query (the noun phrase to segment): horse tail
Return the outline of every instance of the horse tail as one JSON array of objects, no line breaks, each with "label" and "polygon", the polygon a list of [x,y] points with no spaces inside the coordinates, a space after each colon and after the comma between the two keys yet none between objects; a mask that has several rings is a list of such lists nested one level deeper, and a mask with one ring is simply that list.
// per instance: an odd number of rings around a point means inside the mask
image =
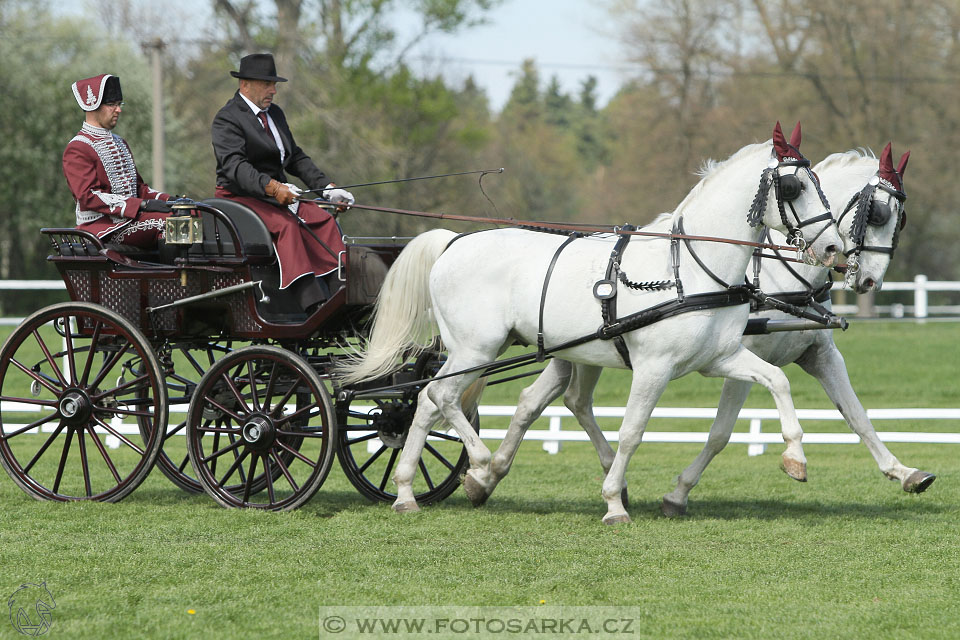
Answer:
[{"label": "horse tail", "polygon": [[338,364],[334,370],[344,384],[351,384],[384,376],[397,369],[404,359],[412,358],[431,346],[438,331],[432,319],[429,277],[432,267],[457,233],[443,229],[435,229],[419,235],[407,244],[387,273],[374,308],[371,331],[363,352]]}]

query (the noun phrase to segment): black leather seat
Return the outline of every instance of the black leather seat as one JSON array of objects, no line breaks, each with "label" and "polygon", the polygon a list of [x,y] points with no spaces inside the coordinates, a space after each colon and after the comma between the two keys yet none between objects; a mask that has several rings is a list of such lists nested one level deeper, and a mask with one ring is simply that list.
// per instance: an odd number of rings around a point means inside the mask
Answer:
[{"label": "black leather seat", "polygon": [[[258,215],[249,207],[231,200],[219,198],[213,198],[201,201],[205,204],[214,207],[224,213],[236,225],[246,256],[253,258],[269,258],[273,256],[273,244],[269,231]],[[235,250],[229,229],[212,214],[203,214],[204,239],[202,249],[199,245],[191,248],[191,253],[217,254],[222,251],[223,255],[233,255]],[[218,248],[217,235],[218,229],[222,249]]]}]

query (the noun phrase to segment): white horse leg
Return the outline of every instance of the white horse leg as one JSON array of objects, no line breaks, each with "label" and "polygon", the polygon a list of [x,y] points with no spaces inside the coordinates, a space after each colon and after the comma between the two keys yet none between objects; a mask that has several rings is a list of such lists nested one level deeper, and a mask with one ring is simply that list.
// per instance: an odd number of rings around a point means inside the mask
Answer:
[{"label": "white horse leg", "polygon": [[[431,384],[425,389],[430,399],[438,408],[445,422],[455,430],[460,437],[467,451],[470,467],[464,479],[464,489],[471,501],[476,503],[475,499],[477,488],[472,476],[479,471],[485,472],[489,466],[491,455],[489,450],[484,444],[463,412],[462,403],[463,394],[480,375],[480,371],[437,381]],[[448,371],[458,371],[480,364],[463,360],[456,360],[451,356],[445,365]]]},{"label": "white horse leg", "polygon": [[844,417],[851,430],[857,434],[868,449],[882,472],[890,479],[899,481],[904,491],[914,493],[920,493],[926,490],[936,478],[934,474],[905,466],[891,453],[879,438],[852,386],[842,355],[832,342],[828,346],[812,348],[797,361],[802,368],[820,382],[828,396]]},{"label": "white horse leg", "polygon": [[429,397],[427,391],[429,385],[420,392],[416,411],[400,454],[393,478],[397,488],[397,497],[392,506],[393,510],[398,513],[419,511],[412,485],[422,451],[430,428],[440,420],[441,414],[439,410]]},{"label": "white horse leg", "polygon": [[[604,524],[614,524],[630,522],[630,518],[622,501],[622,489],[625,484],[625,475],[627,466],[631,457],[640,443],[651,414],[671,375],[668,367],[656,366],[647,359],[641,370],[635,369],[631,385],[630,394],[626,405],[625,416],[619,431],[619,444],[612,463],[603,483],[601,495],[607,503],[607,512],[603,518]],[[635,362],[640,360],[634,357]]]},{"label": "white horse leg", "polygon": [[741,345],[734,355],[722,361],[715,363],[700,372],[705,375],[726,377],[761,384],[771,392],[780,416],[782,434],[787,447],[782,455],[782,469],[791,477],[802,482],[806,481],[806,462],[801,443],[803,432],[798,420],[790,392],[789,381],[781,369],[767,362]]},{"label": "white horse leg", "polygon": [[727,378],[724,383],[716,418],[712,424],[704,448],[694,461],[678,476],[675,490],[665,495],[661,504],[661,512],[668,517],[682,516],[686,514],[688,496],[693,487],[697,485],[703,472],[712,460],[728,443],[740,411],[752,387],[752,383]]},{"label": "white horse leg", "polygon": [[[603,368],[581,364],[576,364],[574,368],[571,380],[564,395],[564,404],[574,415],[590,439],[596,451],[605,475],[609,472],[615,453],[604,436],[602,430],[596,421],[593,411],[593,395]],[[622,501],[625,508],[629,508],[626,482],[622,488]]]},{"label": "white horse leg", "polygon": [[501,444],[493,455],[488,470],[473,469],[468,473],[471,483],[471,490],[467,493],[475,507],[484,504],[497,485],[508,473],[524,435],[534,420],[540,416],[548,405],[560,395],[568,385],[573,365],[567,361],[552,359],[544,370],[533,383],[522,391],[519,397],[516,411],[512,418],[506,434]]}]

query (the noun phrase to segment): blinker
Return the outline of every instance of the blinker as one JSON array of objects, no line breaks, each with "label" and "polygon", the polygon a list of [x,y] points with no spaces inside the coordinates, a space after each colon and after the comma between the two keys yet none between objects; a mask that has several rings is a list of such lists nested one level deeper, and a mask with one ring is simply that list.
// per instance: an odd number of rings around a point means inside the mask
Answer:
[{"label": "blinker", "polygon": [[892,214],[891,208],[888,203],[878,202],[874,200],[871,203],[867,221],[871,226],[883,226],[888,222]]},{"label": "blinker", "polygon": [[779,176],[779,185],[781,198],[786,201],[792,201],[798,198],[802,189],[802,185],[799,178],[793,174]]}]

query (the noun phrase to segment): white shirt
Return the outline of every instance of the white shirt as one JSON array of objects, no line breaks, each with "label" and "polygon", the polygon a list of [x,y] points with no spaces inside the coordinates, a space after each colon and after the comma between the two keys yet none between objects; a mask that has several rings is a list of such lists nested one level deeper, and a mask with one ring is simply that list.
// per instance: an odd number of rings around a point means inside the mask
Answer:
[{"label": "white shirt", "polygon": [[259,113],[263,112],[266,113],[267,121],[276,144],[280,152],[281,160],[281,165],[285,158],[285,149],[282,140],[274,122],[268,111],[261,109],[257,106],[241,92],[239,94],[250,108],[258,119],[259,124]]}]

